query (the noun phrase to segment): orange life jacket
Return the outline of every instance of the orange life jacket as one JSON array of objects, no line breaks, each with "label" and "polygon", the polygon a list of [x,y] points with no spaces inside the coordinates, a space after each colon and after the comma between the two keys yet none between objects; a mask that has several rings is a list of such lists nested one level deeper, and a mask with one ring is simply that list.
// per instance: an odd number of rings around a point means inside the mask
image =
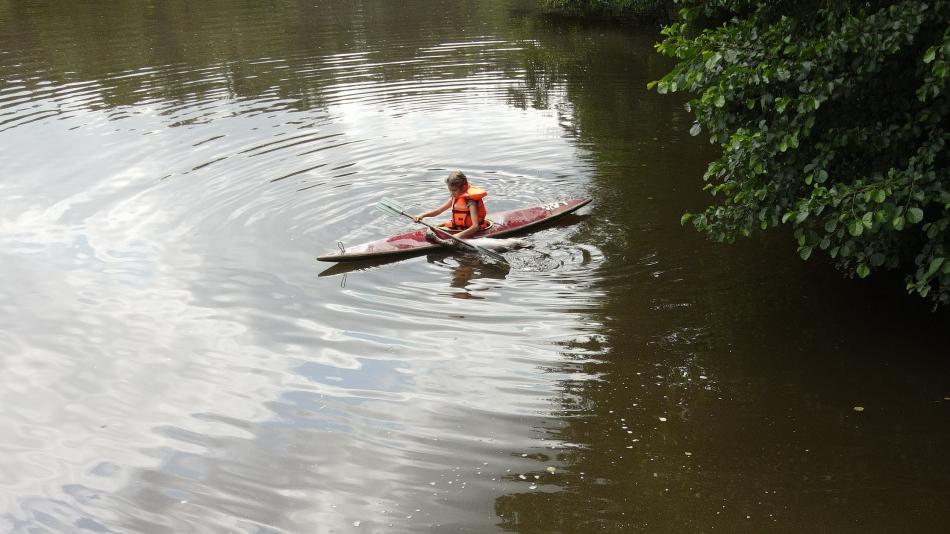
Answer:
[{"label": "orange life jacket", "polygon": [[484,203],[482,199],[487,195],[487,191],[472,186],[468,186],[464,193],[455,198],[452,208],[452,228],[459,229],[465,229],[471,226],[473,222],[471,216],[468,205],[468,201],[473,200],[477,203],[477,212],[480,221],[479,226],[480,229],[488,228],[489,224],[486,217],[487,213]]}]

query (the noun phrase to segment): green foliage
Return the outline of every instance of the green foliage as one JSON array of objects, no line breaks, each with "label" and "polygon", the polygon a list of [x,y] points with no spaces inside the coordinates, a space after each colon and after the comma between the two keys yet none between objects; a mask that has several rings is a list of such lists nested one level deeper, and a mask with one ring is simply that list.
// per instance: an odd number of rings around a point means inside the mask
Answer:
[{"label": "green foliage", "polygon": [[706,188],[719,202],[682,219],[715,239],[729,242],[760,229],[791,225],[801,258],[808,259],[817,249],[826,252],[844,272],[866,277],[879,268],[901,269],[907,276],[907,290],[946,305],[950,299],[950,204],[948,76],[950,72],[950,1],[753,2],[744,0],[684,1],[677,21],[666,26],[657,51],[679,61],[668,74],[648,86],[662,93],[685,91],[692,95],[687,105],[697,118],[690,131],[694,136],[704,131],[723,151],[705,172]]}]

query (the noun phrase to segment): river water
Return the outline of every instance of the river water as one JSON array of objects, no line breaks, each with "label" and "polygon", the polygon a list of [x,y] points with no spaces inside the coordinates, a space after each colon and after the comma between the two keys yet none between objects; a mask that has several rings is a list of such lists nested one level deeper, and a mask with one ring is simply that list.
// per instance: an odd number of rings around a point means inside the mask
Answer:
[{"label": "river water", "polygon": [[[644,90],[670,66],[653,52],[658,25],[583,24],[539,16],[528,1],[129,2],[113,4],[0,0],[0,529],[4,532],[284,533],[371,532],[936,532],[950,521],[948,317],[901,293],[901,280],[845,281],[819,260],[798,261],[788,235],[757,237],[732,246],[712,244],[678,224],[680,213],[704,205],[700,174],[715,151],[687,133],[692,120],[677,99]],[[489,192],[490,212],[574,197],[593,197],[590,208],[525,237],[526,247],[505,253],[513,267],[504,270],[465,253],[430,254],[393,262],[334,266],[314,260],[320,254],[401,231],[407,225],[371,209],[385,195],[426,210],[445,200],[444,177],[456,167]]]}]

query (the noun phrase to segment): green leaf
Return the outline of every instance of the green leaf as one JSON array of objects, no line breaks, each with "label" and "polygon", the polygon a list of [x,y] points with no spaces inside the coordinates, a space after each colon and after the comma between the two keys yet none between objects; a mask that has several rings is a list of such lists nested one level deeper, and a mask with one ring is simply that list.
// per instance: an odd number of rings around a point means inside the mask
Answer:
[{"label": "green leaf", "polygon": [[849,233],[854,237],[857,237],[863,234],[864,229],[864,225],[861,220],[853,220],[848,226]]},{"label": "green leaf", "polygon": [[680,221],[681,225],[682,226],[683,226],[692,219],[693,215],[692,213],[684,213],[681,217]]},{"label": "green leaf", "polygon": [[804,260],[808,260],[811,254],[812,254],[813,248],[812,246],[805,246],[799,248],[799,253],[800,257]]},{"label": "green leaf", "polygon": [[886,257],[883,253],[875,253],[870,256],[870,262],[873,267],[878,267],[884,264]]},{"label": "green leaf", "polygon": [[870,269],[867,264],[863,263],[858,265],[856,271],[860,278],[866,278],[870,273]]},{"label": "green leaf", "polygon": [[709,70],[714,69],[723,56],[717,52],[712,55],[707,60],[705,64],[705,68]]},{"label": "green leaf", "polygon": [[923,62],[927,64],[931,63],[935,59],[936,51],[936,47],[930,47],[926,52],[923,58]]},{"label": "green leaf", "polygon": [[878,204],[883,203],[886,199],[886,195],[884,190],[883,189],[879,189],[875,191],[874,195],[874,199]]},{"label": "green leaf", "polygon": [[693,136],[697,136],[701,132],[701,128],[700,124],[697,122],[692,125],[692,126],[689,131],[690,135]]},{"label": "green leaf", "polygon": [[934,274],[943,264],[946,258],[941,257],[937,257],[932,259],[929,263],[928,269],[925,277],[928,278]]},{"label": "green leaf", "polygon": [[923,218],[923,210],[919,208],[915,207],[907,210],[907,219],[909,223],[915,224],[920,222]]},{"label": "green leaf", "polygon": [[903,216],[899,215],[892,220],[892,226],[893,226],[895,230],[901,230],[904,228],[905,220]]}]

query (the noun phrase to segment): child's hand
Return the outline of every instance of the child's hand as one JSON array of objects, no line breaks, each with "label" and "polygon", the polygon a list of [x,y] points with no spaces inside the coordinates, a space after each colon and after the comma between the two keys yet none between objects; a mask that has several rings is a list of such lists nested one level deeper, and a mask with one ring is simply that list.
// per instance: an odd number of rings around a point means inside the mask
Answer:
[{"label": "child's hand", "polygon": [[457,245],[457,242],[451,239],[442,237],[437,235],[433,232],[429,230],[426,235],[426,239],[431,242],[442,246],[449,247],[453,247]]},{"label": "child's hand", "polygon": [[420,222],[423,217],[420,215],[414,215],[413,218],[414,222]]}]

